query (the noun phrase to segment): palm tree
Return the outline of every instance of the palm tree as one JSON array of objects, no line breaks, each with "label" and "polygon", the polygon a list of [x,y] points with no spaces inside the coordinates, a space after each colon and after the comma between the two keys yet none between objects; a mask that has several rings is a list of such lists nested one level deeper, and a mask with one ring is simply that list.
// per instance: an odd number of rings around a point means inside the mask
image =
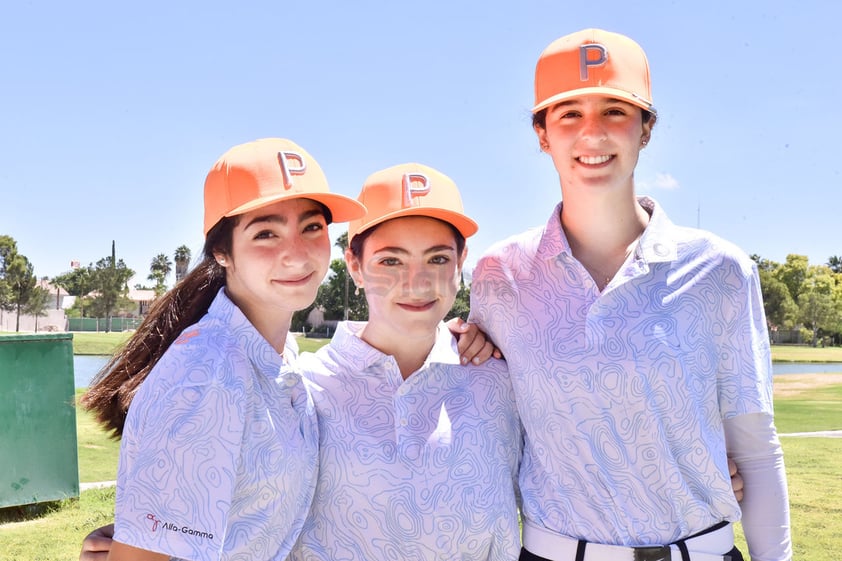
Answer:
[{"label": "palm tree", "polygon": [[166,278],[172,270],[172,263],[166,254],[159,254],[153,258],[150,267],[150,273],[148,277],[149,280],[155,281],[155,286],[154,288],[156,296],[159,296],[166,291]]},{"label": "palm tree", "polygon": [[186,276],[191,258],[191,250],[186,245],[182,245],[175,250],[174,258],[175,262],[175,271],[176,283],[177,283]]}]

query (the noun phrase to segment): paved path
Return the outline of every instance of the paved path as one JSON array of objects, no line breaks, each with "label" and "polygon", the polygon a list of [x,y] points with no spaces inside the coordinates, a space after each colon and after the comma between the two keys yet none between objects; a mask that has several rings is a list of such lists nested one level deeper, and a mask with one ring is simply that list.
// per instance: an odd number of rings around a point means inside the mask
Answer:
[{"label": "paved path", "polygon": [[88,482],[80,483],[80,491],[84,491],[89,489],[98,488],[110,487],[116,485],[116,481],[104,481],[100,482]]},{"label": "paved path", "polygon": [[831,431],[802,432],[794,433],[779,434],[779,436],[788,437],[821,437],[838,438],[842,438],[842,430],[835,430]]}]

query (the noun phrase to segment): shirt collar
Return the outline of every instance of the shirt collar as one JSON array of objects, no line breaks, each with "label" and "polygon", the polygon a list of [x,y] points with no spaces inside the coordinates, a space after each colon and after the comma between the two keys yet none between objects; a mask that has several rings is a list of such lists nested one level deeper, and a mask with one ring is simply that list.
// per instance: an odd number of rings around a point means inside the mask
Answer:
[{"label": "shirt collar", "polygon": [[437,336],[433,347],[425,363],[425,367],[430,364],[445,364],[449,365],[456,364],[460,364],[460,359],[457,346],[457,341],[455,337],[444,323],[440,323],[437,328]]},{"label": "shirt collar", "polygon": [[[635,257],[650,263],[674,261],[677,256],[677,245],[674,225],[666,215],[661,207],[651,198],[644,196],[638,198],[638,202],[650,215],[650,220],[640,239],[639,245],[635,253]],[[572,254],[569,244],[561,224],[560,219],[563,202],[560,202],[553,211],[543,231],[537,250],[537,257],[544,259],[553,259],[564,253]]]},{"label": "shirt collar", "polygon": [[336,330],[330,342],[331,347],[347,361],[355,371],[361,372],[382,362],[386,357],[383,353],[371,346],[359,337],[367,322],[343,321],[337,324]]},{"label": "shirt collar", "polygon": [[275,350],[257,330],[240,309],[227,295],[222,286],[208,308],[207,317],[216,319],[227,325],[230,330],[235,333],[240,346],[245,348],[250,361],[262,372],[274,378],[282,367],[295,362],[298,355],[298,346],[293,335],[288,333],[286,338],[284,356],[279,355]]},{"label": "shirt collar", "polygon": [[[359,337],[366,324],[365,322],[344,321],[339,323],[331,341],[331,346],[345,358],[357,371],[363,371],[393,358],[371,346]],[[436,340],[426,360],[422,369],[432,364],[461,364],[455,338],[444,323],[440,323],[437,328]]]},{"label": "shirt collar", "polygon": [[669,262],[677,259],[677,242],[676,227],[666,215],[661,206],[649,197],[639,197],[638,202],[650,215],[650,220],[640,240],[636,254],[648,263]]}]

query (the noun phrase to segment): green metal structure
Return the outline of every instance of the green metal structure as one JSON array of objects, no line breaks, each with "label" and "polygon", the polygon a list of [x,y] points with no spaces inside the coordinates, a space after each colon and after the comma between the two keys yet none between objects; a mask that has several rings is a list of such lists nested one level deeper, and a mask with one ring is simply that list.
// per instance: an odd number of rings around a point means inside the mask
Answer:
[{"label": "green metal structure", "polygon": [[37,503],[79,496],[76,420],[74,397],[72,334],[5,335],[0,336],[0,507]]}]

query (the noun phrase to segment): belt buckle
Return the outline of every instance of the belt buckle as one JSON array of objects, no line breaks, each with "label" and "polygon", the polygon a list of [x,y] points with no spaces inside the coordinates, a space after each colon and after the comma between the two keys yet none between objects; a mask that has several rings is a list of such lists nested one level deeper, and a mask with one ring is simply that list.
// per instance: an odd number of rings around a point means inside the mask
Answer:
[{"label": "belt buckle", "polygon": [[671,548],[668,546],[656,546],[652,547],[633,547],[633,561],[670,561],[671,557]]}]

